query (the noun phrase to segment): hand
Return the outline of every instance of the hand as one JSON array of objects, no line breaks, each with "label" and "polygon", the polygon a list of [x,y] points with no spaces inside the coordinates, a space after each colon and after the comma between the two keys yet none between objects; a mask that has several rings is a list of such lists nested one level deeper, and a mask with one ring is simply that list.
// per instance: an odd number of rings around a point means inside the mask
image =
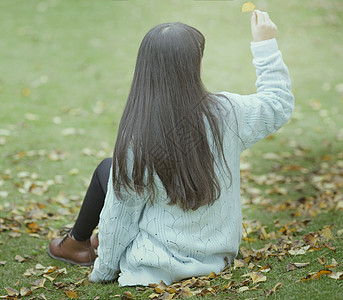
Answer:
[{"label": "hand", "polygon": [[262,12],[258,10],[255,10],[252,15],[251,20],[251,28],[253,40],[255,42],[271,39],[276,37],[277,28],[276,26],[271,20],[267,12]]}]

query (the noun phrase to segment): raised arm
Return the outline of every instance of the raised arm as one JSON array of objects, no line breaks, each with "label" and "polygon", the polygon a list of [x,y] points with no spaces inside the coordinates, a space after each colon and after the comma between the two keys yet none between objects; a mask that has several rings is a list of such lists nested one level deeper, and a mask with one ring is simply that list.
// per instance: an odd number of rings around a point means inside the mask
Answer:
[{"label": "raised arm", "polygon": [[267,13],[258,11],[254,11],[251,20],[251,27],[253,39],[251,43],[251,50],[254,58],[253,63],[256,68],[256,73],[257,77],[256,84],[257,90],[256,94],[246,95],[242,96],[237,94],[223,93],[230,101],[236,112],[238,124],[238,134],[243,144],[243,149],[248,148],[258,141],[266,137],[280,128],[289,120],[294,108],[294,97],[291,91],[291,81],[287,67],[283,61],[281,52],[279,51],[277,42],[275,38],[277,29]]}]

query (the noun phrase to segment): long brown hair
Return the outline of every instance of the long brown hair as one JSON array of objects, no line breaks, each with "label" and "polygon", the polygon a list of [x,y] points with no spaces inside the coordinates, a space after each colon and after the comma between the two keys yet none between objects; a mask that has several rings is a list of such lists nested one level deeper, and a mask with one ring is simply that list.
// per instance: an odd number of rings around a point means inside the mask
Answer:
[{"label": "long brown hair", "polygon": [[[201,60],[203,55],[205,41],[204,37],[197,29],[182,23],[165,23],[152,28],[145,36],[140,46],[131,88],[119,127],[113,157],[113,184],[116,195],[122,199],[121,186],[127,191],[131,190],[141,195],[147,190],[153,203],[155,196],[154,171],[158,176],[166,191],[170,205],[179,204],[183,210],[195,210],[204,204],[211,204],[219,198],[221,189],[219,180],[215,172],[215,157],[211,150],[208,140],[206,128],[209,126],[213,141],[225,164],[228,168],[223,151],[223,135],[220,129],[218,114],[214,112],[218,102],[205,88],[200,78]],[[132,168],[130,175],[127,168],[129,148],[132,153]],[[230,185],[232,177],[229,169]]]}]

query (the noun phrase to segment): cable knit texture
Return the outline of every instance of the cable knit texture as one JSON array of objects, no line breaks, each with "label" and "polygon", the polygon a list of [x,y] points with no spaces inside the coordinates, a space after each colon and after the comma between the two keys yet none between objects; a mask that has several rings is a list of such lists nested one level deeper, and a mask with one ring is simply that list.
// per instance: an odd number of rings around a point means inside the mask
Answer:
[{"label": "cable knit texture", "polygon": [[[242,95],[225,92],[218,93],[216,97],[222,106],[224,138],[224,151],[232,176],[232,184],[229,188],[229,175],[220,160],[216,155],[216,172],[221,182],[221,196],[213,205],[201,207],[195,211],[184,212],[180,207],[167,205],[168,199],[162,184],[156,174],[155,179],[157,200],[151,206],[148,195],[139,198],[136,194],[127,195],[125,201],[119,201],[114,194],[112,184],[112,170],[110,175],[105,203],[100,216],[98,257],[95,262],[91,277],[92,282],[104,282],[118,278],[119,285],[145,285],[163,280],[167,284],[189,277],[209,274],[211,271],[220,272],[225,266],[224,257],[231,263],[238,253],[242,232],[242,218],[240,192],[240,156],[243,150],[274,132],[287,122],[294,108],[294,98],[291,92],[291,85],[288,71],[283,61],[275,38],[267,41],[251,43],[251,49],[254,57],[253,62],[256,68],[257,80],[257,94]],[[131,157],[128,163],[133,163]],[[210,134],[209,141],[212,145]]]}]

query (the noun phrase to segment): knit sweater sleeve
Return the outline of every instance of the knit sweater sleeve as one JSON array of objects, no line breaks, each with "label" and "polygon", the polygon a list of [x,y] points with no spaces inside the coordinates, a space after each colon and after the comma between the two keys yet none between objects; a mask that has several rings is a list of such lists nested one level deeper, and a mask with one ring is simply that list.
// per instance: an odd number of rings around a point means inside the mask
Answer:
[{"label": "knit sweater sleeve", "polygon": [[111,168],[107,194],[106,195],[104,206],[100,214],[99,229],[99,237],[98,256],[95,261],[93,270],[90,278],[92,282],[104,282],[113,280],[117,278],[119,274],[119,262],[127,247],[137,235],[139,231],[138,222],[146,201],[134,194],[132,195],[125,194],[123,189],[123,196],[125,197],[123,200],[117,199],[113,190],[112,179],[112,168]]},{"label": "knit sweater sleeve", "polygon": [[229,93],[223,93],[229,100],[236,113],[238,126],[238,134],[243,145],[243,149],[249,148],[258,141],[266,137],[280,128],[289,120],[294,108],[294,97],[291,91],[291,82],[288,69],[283,60],[281,52],[279,51],[276,39],[271,39],[264,41],[251,43],[251,49],[253,56],[253,63],[256,69],[257,80],[256,81],[257,93],[249,95],[241,95]]}]

